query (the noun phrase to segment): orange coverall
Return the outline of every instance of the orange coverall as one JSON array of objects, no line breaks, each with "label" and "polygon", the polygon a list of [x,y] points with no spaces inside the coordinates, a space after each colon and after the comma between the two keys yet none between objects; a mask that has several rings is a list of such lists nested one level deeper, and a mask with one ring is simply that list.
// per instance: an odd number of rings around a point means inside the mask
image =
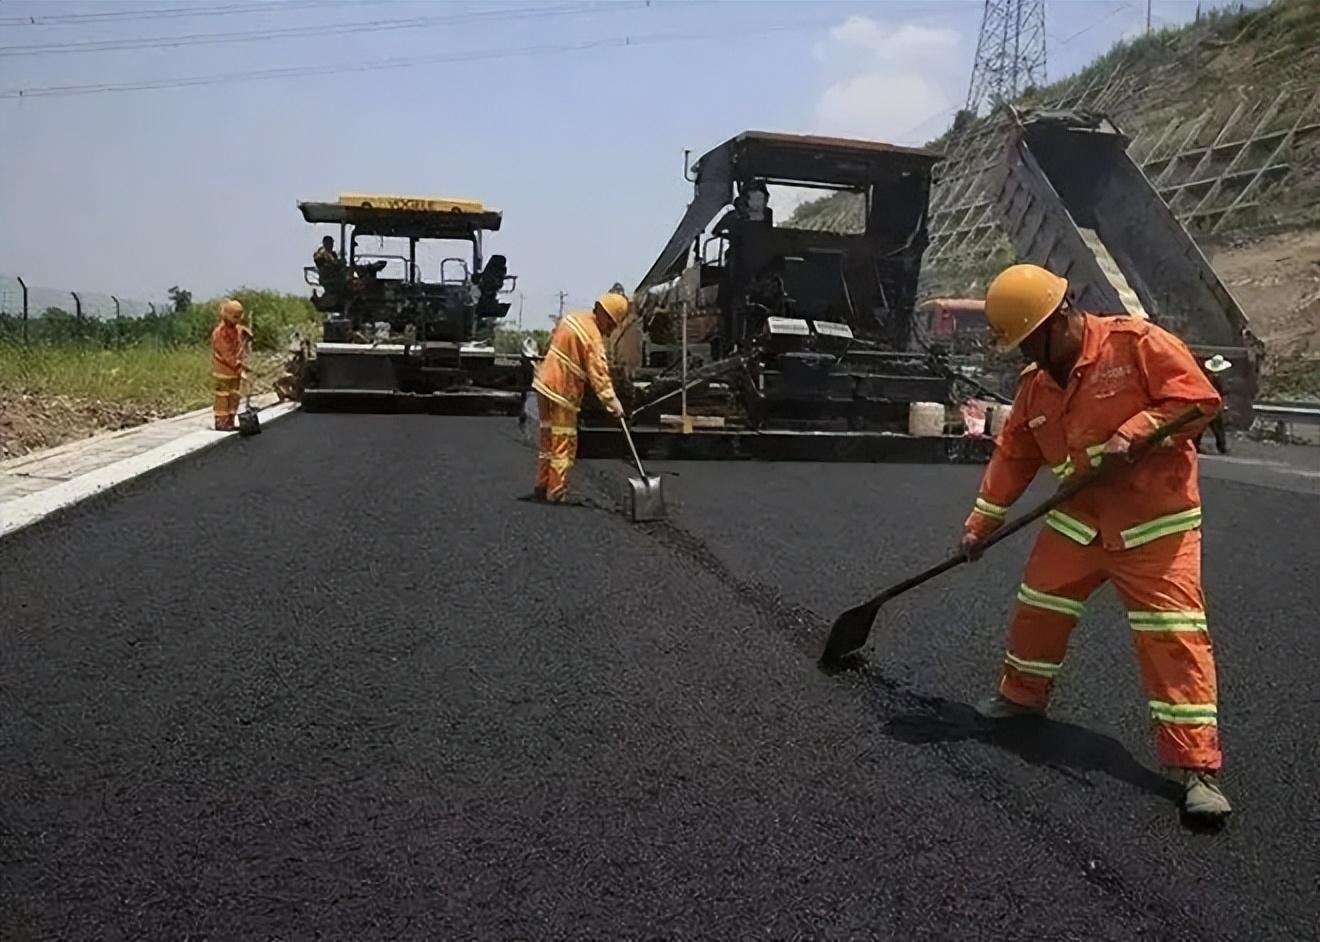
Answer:
[{"label": "orange coverall", "polygon": [[244,346],[247,327],[222,319],[216,326],[211,336],[212,356],[212,371],[214,386],[213,411],[216,430],[233,430],[240,403],[240,392],[241,378],[244,362]]},{"label": "orange coverall", "polygon": [[[1162,764],[1217,772],[1222,762],[1217,729],[1217,678],[1201,580],[1201,517],[1195,441],[1208,419],[1191,423],[1131,467],[1084,490],[1048,516],[1026,566],[1009,632],[999,693],[1017,704],[1044,709],[1064,660],[1069,636],[1090,594],[1111,580],[1125,605]],[[1116,432],[1135,442],[1195,403],[1210,416],[1221,408],[1221,399],[1181,340],[1143,318],[1086,316],[1083,345],[1066,387],[1061,389],[1045,369],[1027,368],[965,528],[979,539],[995,530],[1044,464],[1061,479],[1097,464],[1106,443]]]},{"label": "orange coverall", "polygon": [[531,385],[538,395],[540,426],[536,489],[544,489],[547,500],[561,501],[567,491],[567,473],[574,463],[577,449],[577,417],[588,382],[605,406],[617,400],[610,377],[604,341],[592,312],[572,312],[562,318],[552,334],[548,350]]}]

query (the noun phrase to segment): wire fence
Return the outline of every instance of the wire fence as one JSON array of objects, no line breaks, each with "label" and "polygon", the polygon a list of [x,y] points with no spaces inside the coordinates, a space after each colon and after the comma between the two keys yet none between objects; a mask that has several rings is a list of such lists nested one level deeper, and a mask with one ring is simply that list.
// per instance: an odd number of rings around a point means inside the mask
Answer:
[{"label": "wire fence", "polygon": [[169,299],[143,300],[108,294],[102,292],[48,287],[34,285],[19,276],[0,274],[0,316],[19,320],[40,318],[53,310],[73,317],[101,321],[119,318],[138,318],[149,315],[166,313],[173,309]]}]

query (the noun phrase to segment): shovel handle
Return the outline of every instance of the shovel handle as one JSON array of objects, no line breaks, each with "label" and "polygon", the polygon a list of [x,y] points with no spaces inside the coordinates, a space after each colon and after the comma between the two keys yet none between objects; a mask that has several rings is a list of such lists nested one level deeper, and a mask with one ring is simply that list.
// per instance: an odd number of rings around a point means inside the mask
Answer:
[{"label": "shovel handle", "polygon": [[[1033,522],[1070,499],[1080,491],[1101,478],[1109,475],[1113,468],[1122,466],[1114,462],[1110,462],[1084,474],[1061,486],[1055,494],[1033,510],[999,529],[978,544],[978,550],[982,551]],[[1130,464],[1140,460],[1152,448],[1190,422],[1205,415],[1199,406],[1191,406],[1172,420],[1160,426],[1148,436],[1137,442],[1130,451]]]},{"label": "shovel handle", "polygon": [[[979,554],[1044,516],[1102,477],[1111,474],[1113,467],[1122,467],[1113,461],[1082,475],[1060,487],[1056,493],[1031,511],[1001,527],[978,543],[976,547]],[[1133,464],[1151,449],[1189,423],[1205,415],[1199,406],[1192,406],[1135,444],[1130,454]],[[878,605],[970,560],[965,552],[960,552],[939,564],[887,589],[871,601]]]},{"label": "shovel handle", "polygon": [[619,418],[620,424],[633,456],[634,461],[642,478],[646,478],[640,459],[632,439],[625,419],[621,415]]}]

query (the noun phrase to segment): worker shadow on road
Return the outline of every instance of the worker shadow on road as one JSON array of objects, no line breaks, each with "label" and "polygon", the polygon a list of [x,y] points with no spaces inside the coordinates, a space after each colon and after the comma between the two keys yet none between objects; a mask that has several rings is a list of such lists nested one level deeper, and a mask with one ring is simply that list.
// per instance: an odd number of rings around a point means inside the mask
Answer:
[{"label": "worker shadow on road", "polygon": [[1099,773],[1177,804],[1181,796],[1178,785],[1143,765],[1117,740],[1082,727],[1042,717],[1021,717],[998,721],[986,720],[968,705],[933,697],[921,697],[923,709],[892,717],[884,726],[885,734],[902,742],[918,745],[972,741],[981,742],[1010,753],[1033,765],[1047,767],[1083,784],[1091,785],[1086,773]]}]

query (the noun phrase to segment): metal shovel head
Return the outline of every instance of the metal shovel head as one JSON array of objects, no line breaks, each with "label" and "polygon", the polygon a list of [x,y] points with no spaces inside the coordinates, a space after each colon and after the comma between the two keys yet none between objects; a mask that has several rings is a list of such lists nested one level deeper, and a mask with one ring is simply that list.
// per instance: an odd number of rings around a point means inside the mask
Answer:
[{"label": "metal shovel head", "polygon": [[660,476],[647,476],[643,479],[632,477],[628,479],[631,518],[635,523],[663,519],[665,515],[665,508]]},{"label": "metal shovel head", "polygon": [[240,436],[247,436],[260,434],[261,430],[259,415],[255,409],[249,408],[238,416],[238,429]]},{"label": "metal shovel head", "polygon": [[843,612],[833,623],[820,663],[826,665],[836,664],[862,648],[867,642],[880,608],[880,602],[873,600]]}]

